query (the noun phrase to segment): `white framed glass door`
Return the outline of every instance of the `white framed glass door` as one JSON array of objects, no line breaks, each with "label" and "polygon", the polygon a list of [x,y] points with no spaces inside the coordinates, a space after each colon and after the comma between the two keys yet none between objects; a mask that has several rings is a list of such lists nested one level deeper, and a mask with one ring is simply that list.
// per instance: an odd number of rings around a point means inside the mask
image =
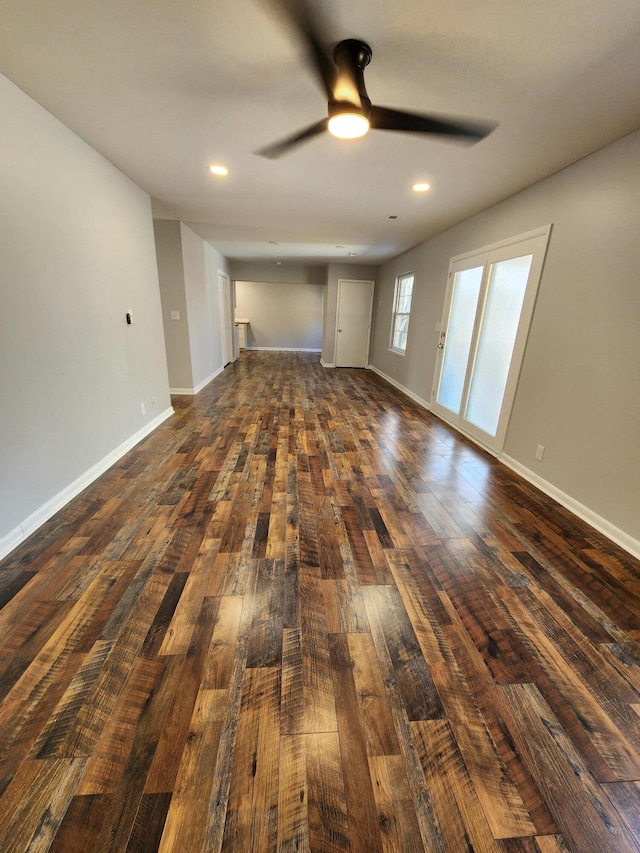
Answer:
[{"label": "white framed glass door", "polygon": [[502,450],[533,310],[550,230],[550,226],[538,231],[451,261],[432,395],[432,408],[435,413],[497,454]]}]

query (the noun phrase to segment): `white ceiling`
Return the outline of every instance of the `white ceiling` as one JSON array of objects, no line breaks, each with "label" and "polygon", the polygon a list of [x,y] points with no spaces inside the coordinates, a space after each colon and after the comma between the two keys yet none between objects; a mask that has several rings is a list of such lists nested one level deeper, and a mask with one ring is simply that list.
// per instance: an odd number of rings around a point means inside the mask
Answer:
[{"label": "white ceiling", "polygon": [[[640,3],[636,0],[347,0],[318,0],[328,21],[330,41],[356,36],[370,43],[374,55],[365,77],[374,104],[408,110],[498,120],[499,128],[474,148],[428,138],[377,131],[358,141],[342,142],[325,133],[280,160],[267,161],[252,152],[326,116],[326,103],[313,74],[304,68],[302,51],[265,0],[4,0],[0,20],[0,71],[93,146],[152,196],[155,216],[182,219],[229,258],[319,262],[342,258],[355,262],[381,262],[640,127]],[[211,162],[224,162],[231,170],[227,179],[214,179],[206,169]],[[410,191],[418,178],[432,183],[432,191],[420,197]]]}]

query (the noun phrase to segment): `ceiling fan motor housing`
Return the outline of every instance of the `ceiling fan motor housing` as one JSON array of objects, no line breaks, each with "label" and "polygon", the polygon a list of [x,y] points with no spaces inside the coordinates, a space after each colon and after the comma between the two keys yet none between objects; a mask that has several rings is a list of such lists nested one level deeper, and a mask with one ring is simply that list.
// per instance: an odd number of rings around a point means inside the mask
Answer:
[{"label": "ceiling fan motor housing", "polygon": [[371,103],[366,90],[364,79],[364,68],[370,63],[372,56],[372,51],[369,45],[362,41],[355,39],[346,39],[336,45],[333,52],[333,58],[338,70],[338,75],[347,74],[359,96],[360,104],[349,101],[333,99],[329,102],[329,117],[348,111],[357,112],[368,118],[370,113]]}]

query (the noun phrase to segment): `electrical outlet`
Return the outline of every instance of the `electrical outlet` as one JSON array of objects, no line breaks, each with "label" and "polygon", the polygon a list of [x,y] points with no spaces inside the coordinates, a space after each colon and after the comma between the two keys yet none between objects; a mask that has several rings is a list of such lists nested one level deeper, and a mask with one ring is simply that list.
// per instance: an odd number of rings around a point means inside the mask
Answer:
[{"label": "electrical outlet", "polygon": [[535,455],[535,459],[538,461],[542,461],[544,455],[545,447],[541,445],[537,445],[537,447]]},{"label": "electrical outlet", "polygon": [[145,403],[143,402],[140,404],[141,414],[143,417],[146,413],[146,410]]},{"label": "electrical outlet", "polygon": [[173,320],[180,320],[180,313],[181,312],[172,310],[171,312],[170,310],[170,319]]}]

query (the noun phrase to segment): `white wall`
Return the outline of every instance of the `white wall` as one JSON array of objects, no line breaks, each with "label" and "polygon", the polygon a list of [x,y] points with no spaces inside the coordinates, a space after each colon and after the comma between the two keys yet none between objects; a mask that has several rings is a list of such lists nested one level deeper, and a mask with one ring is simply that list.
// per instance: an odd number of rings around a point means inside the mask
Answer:
[{"label": "white wall", "polygon": [[236,300],[236,316],[250,320],[247,332],[247,348],[286,349],[320,351],[322,339],[322,312],[325,287],[317,284],[279,283],[260,281],[235,281]]},{"label": "white wall", "polygon": [[[154,220],[154,227],[169,377],[172,393],[196,393],[223,369],[218,271],[228,272],[228,262],[224,257],[182,222],[171,220]],[[179,311],[180,320],[171,320],[171,311]],[[230,304],[230,317],[234,310]]]},{"label": "white wall", "polygon": [[[0,554],[6,551],[71,496],[79,481],[96,474],[96,469],[171,413],[149,197],[103,158],[5,78],[0,75],[0,110],[2,121],[0,173]],[[124,315],[132,310],[134,323],[128,327]]]},{"label": "white wall", "polygon": [[[227,261],[213,248],[181,222],[182,246],[185,288],[187,304],[191,358],[193,377],[193,387],[197,388],[221,371],[224,366],[221,339],[221,327],[218,270],[227,271]],[[233,311],[230,304],[230,316],[233,317]]]},{"label": "white wall", "polygon": [[229,264],[231,278],[237,280],[258,282],[291,283],[298,284],[302,283],[324,285],[326,276],[326,265],[311,265],[286,263],[278,264],[272,261],[251,261],[231,260]]},{"label": "white wall", "polygon": [[[173,220],[153,220],[165,341],[170,388],[193,388],[193,376],[189,335],[188,315],[182,249],[181,222]],[[171,312],[179,313],[179,319],[171,320]]]},{"label": "white wall", "polygon": [[[553,229],[505,446],[506,459],[588,518],[632,550],[640,548],[640,396],[638,392],[640,369],[640,168],[640,135],[639,131],[607,147],[466,222],[396,258],[382,267],[375,305],[375,316],[370,359],[375,368],[427,402],[430,398],[438,336],[434,326],[441,316],[450,257],[550,223]],[[406,359],[388,352],[394,277],[410,269],[416,273]],[[537,443],[546,446],[544,461],[538,464],[534,457]]]}]

